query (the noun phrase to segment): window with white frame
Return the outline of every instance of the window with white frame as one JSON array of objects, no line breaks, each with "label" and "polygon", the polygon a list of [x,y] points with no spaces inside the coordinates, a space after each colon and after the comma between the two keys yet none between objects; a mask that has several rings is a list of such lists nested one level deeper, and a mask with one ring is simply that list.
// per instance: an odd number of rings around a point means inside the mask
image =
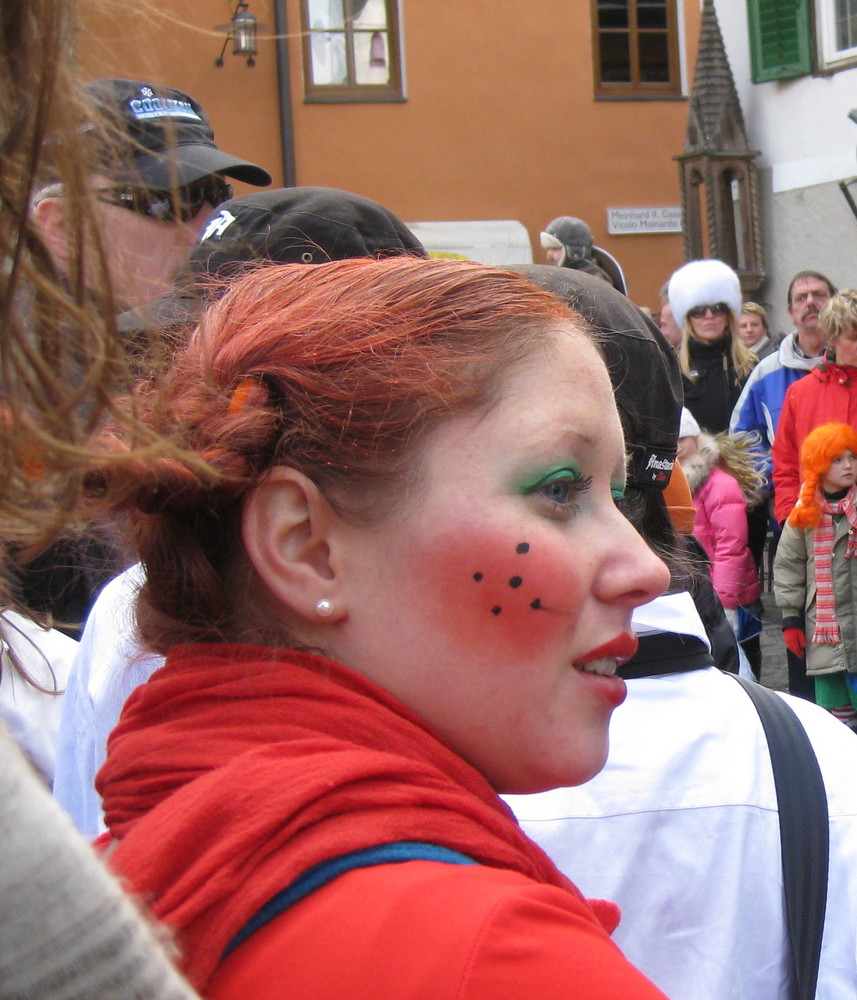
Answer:
[{"label": "window with white frame", "polygon": [[819,58],[822,68],[837,68],[846,63],[852,66],[857,60],[857,0],[817,0],[815,7],[819,45]]}]

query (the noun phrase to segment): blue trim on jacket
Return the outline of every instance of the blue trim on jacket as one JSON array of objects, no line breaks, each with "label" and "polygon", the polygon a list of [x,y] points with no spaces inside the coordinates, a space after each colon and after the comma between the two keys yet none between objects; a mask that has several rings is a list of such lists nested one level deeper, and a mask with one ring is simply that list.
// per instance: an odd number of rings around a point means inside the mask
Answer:
[{"label": "blue trim on jacket", "polygon": [[268,901],[236,934],[228,944],[222,957],[226,957],[255,932],[295,904],[341,875],[356,869],[417,860],[421,860],[453,864],[476,865],[476,861],[468,856],[440,845],[416,841],[398,841],[392,843],[372,846],[336,856],[313,866]]}]

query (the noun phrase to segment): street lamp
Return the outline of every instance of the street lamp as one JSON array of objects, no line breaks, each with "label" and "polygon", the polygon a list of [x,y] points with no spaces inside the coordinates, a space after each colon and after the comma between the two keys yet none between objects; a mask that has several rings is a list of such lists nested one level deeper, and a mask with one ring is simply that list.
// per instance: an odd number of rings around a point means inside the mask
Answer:
[{"label": "street lamp", "polygon": [[247,56],[247,66],[255,66],[255,56],[258,52],[257,41],[257,19],[249,10],[249,4],[244,0],[239,0],[230,22],[224,25],[218,26],[213,30],[226,32],[227,36],[224,42],[220,55],[215,61],[215,65],[221,68],[224,64],[223,57],[227,46],[231,38],[233,45],[233,55]]}]

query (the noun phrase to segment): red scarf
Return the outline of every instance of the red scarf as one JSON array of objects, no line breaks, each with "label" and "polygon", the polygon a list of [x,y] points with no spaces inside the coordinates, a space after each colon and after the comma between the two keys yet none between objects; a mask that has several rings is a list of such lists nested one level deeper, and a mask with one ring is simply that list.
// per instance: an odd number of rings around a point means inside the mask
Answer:
[{"label": "red scarf", "polygon": [[816,598],[816,622],[811,641],[822,644],[836,644],[842,641],[836,616],[835,596],[832,579],[832,558],[835,535],[833,515],[845,515],[850,526],[845,556],[852,559],[857,553],[857,539],[854,534],[857,517],[854,501],[855,487],[852,487],[841,501],[831,503],[826,499],[820,504],[821,514],[820,521],[814,532],[814,556],[817,591]]},{"label": "red scarf", "polygon": [[[486,780],[410,710],[360,675],[317,656],[247,646],[180,646],[171,652],[166,665],[131,696],[109,741],[107,762],[97,776],[108,825],[116,844],[109,862],[151,906],[154,915],[176,930],[184,956],[184,970],[197,988],[205,986],[230,939],[265,902],[316,863],[361,848],[403,840],[424,841],[457,850],[486,865],[515,870],[536,881],[578,892],[523,832]],[[592,917],[612,932],[619,916],[616,907],[598,902]]]}]

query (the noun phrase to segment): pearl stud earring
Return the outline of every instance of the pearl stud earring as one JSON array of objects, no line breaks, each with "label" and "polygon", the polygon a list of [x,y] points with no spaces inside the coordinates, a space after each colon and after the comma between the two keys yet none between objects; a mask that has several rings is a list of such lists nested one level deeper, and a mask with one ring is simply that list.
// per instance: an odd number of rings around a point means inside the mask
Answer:
[{"label": "pearl stud earring", "polygon": [[332,615],[334,609],[333,604],[330,600],[324,599],[317,600],[315,607],[316,612],[321,618],[326,618]]}]

